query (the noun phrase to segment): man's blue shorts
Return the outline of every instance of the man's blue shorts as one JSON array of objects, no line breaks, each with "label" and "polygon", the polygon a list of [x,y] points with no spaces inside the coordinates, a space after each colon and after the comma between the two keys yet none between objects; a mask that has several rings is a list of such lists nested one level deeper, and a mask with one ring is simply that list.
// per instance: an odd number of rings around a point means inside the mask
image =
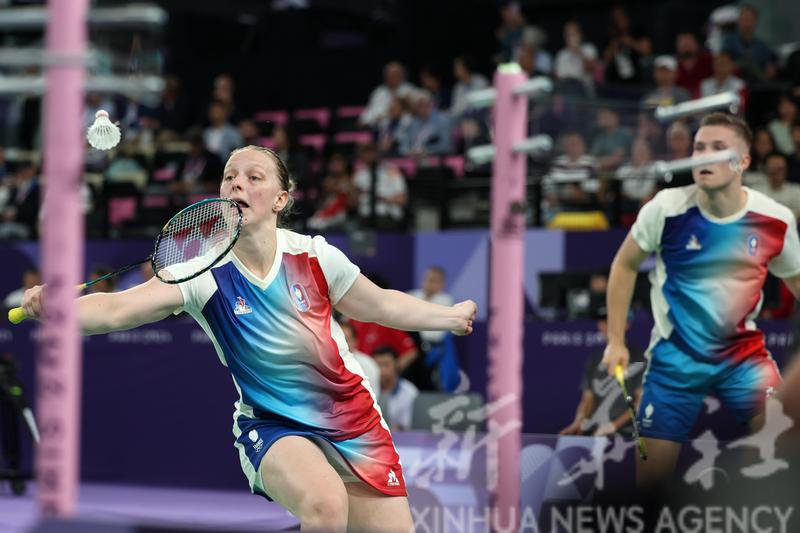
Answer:
[{"label": "man's blue shorts", "polygon": [[686,441],[707,395],[712,394],[734,412],[738,421],[744,423],[763,410],[765,399],[777,389],[781,381],[778,369],[774,361],[766,350],[739,361],[702,362],[687,354],[672,342],[662,339],[651,349],[649,363],[644,380],[644,390],[639,408],[638,419],[642,436],[679,442]]}]

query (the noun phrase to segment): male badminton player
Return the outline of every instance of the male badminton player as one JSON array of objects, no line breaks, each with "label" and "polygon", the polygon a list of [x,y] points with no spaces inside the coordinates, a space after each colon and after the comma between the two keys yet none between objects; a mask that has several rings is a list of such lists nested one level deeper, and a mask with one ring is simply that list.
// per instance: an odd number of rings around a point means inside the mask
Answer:
[{"label": "male badminton player", "polygon": [[[449,330],[460,335],[471,333],[476,304],[468,300],[449,307],[429,303],[397,291],[380,289],[363,276],[344,254],[320,237],[313,238],[278,228],[279,215],[290,206],[292,184],[285,166],[272,150],[251,146],[233,151],[225,167],[220,194],[239,203],[245,217],[242,232],[232,251],[215,266],[194,279],[175,285],[154,279],[121,293],[87,295],[78,299],[79,322],[85,334],[128,329],[186,310],[210,336],[222,362],[230,369],[240,397],[235,406],[233,430],[242,468],[253,492],[277,501],[299,518],[303,530],[411,531],[413,526],[399,457],[365,374],[347,348],[345,337],[331,314],[333,306],[349,317],[406,330]],[[25,293],[23,308],[29,317],[39,317],[42,311],[42,290],[40,286]],[[166,268],[172,279],[180,279],[191,264],[185,263]]]},{"label": "male badminton player", "polygon": [[652,309],[655,324],[647,354],[649,361],[644,380],[644,389],[637,418],[650,458],[637,463],[637,484],[644,488],[654,488],[672,475],[682,442],[686,440],[707,394],[713,393],[743,422],[748,422],[753,430],[762,425],[765,399],[780,386],[780,374],[754,321],[762,305],[762,288],[768,270],[784,280],[796,298],[800,293],[800,248],[795,217],[790,210],[762,194],[742,186],[742,173],[750,164],[751,131],[743,120],[725,113],[713,113],[704,117],[694,140],[693,158],[732,148],[741,155],[740,160],[695,167],[693,172],[694,185],[660,191],[641,211],[613,261],[608,288],[609,338],[603,361],[612,373],[617,364],[627,365],[629,355],[625,343],[625,323],[639,266],[652,253],[656,253],[656,268],[650,273]]}]

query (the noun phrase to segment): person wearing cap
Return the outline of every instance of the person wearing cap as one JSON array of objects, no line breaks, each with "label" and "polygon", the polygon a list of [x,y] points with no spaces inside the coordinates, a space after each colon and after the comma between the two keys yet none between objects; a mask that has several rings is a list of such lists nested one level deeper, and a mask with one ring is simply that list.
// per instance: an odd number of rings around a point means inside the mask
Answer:
[{"label": "person wearing cap", "polygon": [[691,96],[687,90],[676,85],[678,64],[676,59],[672,56],[668,55],[659,55],[654,62],[654,79],[656,86],[654,90],[646,95],[642,101],[642,107],[646,109],[651,109],[660,106],[668,106],[675,105],[690,100]]},{"label": "person wearing cap", "polygon": [[[587,359],[581,381],[581,399],[577,407],[574,420],[559,433],[563,435],[589,435],[600,436],[618,433],[626,437],[632,436],[632,428],[631,415],[620,387],[614,378],[608,374],[606,367],[602,364],[603,350],[598,350]],[[630,345],[630,361],[626,375],[626,385],[638,403],[642,390],[642,382],[646,364],[642,350]],[[607,310],[604,306],[593,309],[592,314],[597,323],[597,328],[604,341],[607,337]],[[629,312],[628,321],[629,326],[633,315]]]}]

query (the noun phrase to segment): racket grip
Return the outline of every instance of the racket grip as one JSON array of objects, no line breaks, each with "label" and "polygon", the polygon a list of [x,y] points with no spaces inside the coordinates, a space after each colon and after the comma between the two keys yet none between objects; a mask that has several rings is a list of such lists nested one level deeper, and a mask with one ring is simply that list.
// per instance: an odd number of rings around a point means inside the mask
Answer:
[{"label": "racket grip", "polygon": [[24,310],[20,307],[9,309],[8,314],[8,320],[13,324],[18,324],[28,318]]},{"label": "racket grip", "polygon": [[618,364],[615,368],[615,378],[616,378],[618,382],[623,383],[624,381],[624,370],[622,366]]}]

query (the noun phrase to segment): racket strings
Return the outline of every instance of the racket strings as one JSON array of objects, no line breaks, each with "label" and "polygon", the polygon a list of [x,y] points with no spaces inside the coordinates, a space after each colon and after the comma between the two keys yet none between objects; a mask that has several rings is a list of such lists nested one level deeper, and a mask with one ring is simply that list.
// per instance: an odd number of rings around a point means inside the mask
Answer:
[{"label": "racket strings", "polygon": [[235,239],[240,221],[240,211],[232,201],[221,199],[217,201],[202,202],[180,213],[170,221],[164,229],[154,254],[154,264],[157,273],[164,268],[197,259],[197,270],[204,270],[209,265],[215,263]]}]

